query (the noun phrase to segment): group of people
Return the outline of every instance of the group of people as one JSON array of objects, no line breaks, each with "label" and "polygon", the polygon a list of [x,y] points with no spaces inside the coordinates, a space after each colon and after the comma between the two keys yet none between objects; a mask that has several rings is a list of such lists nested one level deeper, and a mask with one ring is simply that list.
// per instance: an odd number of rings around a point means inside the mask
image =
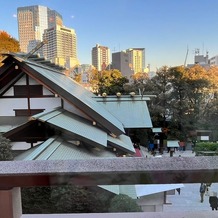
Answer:
[{"label": "group of people", "polygon": [[209,202],[210,206],[212,209],[213,210],[218,210],[218,202],[217,193],[215,192],[210,192],[209,194],[209,188],[211,185],[211,183],[201,183],[200,187],[200,191],[199,189],[200,193],[201,203],[203,203],[205,194],[207,193],[209,196]]}]

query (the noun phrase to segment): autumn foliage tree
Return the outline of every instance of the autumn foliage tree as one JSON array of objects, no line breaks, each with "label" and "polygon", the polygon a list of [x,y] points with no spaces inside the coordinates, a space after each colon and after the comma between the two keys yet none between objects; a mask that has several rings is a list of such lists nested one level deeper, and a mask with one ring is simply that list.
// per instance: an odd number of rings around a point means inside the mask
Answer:
[{"label": "autumn foliage tree", "polygon": [[1,53],[15,52],[19,52],[20,50],[20,46],[18,41],[7,33],[7,32],[0,30],[0,62],[2,58]]},{"label": "autumn foliage tree", "polygon": [[0,53],[7,52],[19,52],[20,50],[19,42],[14,38],[7,33],[8,32],[2,31],[0,29]]},{"label": "autumn foliage tree", "polygon": [[[217,131],[218,127],[217,121],[218,111],[218,67],[213,66],[206,68],[199,65],[195,65],[189,68],[182,66],[170,67],[164,66],[157,71],[156,75],[152,78],[144,78],[142,83],[140,76],[131,87],[137,92],[137,87],[135,84],[143,84],[144,93],[154,94],[156,97],[151,99],[148,103],[149,109],[154,126],[159,127],[168,127],[169,131],[167,136],[176,138],[180,140],[185,140],[189,137],[189,133],[198,129],[205,129]],[[216,138],[218,140],[218,132]]]}]

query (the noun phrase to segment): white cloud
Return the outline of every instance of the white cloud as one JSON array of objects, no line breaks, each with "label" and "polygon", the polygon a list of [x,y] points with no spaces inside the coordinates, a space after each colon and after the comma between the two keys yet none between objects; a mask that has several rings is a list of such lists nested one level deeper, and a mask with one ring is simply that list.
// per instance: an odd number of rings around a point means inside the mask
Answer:
[{"label": "white cloud", "polygon": [[17,14],[13,14],[13,17],[16,18],[17,18]]},{"label": "white cloud", "polygon": [[71,15],[71,18],[74,19],[76,17],[73,15]]}]

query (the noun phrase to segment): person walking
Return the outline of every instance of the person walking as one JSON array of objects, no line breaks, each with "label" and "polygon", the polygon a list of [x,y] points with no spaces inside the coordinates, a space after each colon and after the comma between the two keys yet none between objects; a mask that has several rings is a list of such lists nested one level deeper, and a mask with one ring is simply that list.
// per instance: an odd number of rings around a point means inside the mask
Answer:
[{"label": "person walking", "polygon": [[215,192],[213,192],[211,196],[209,198],[210,207],[211,207],[213,211],[214,209],[217,210],[218,208],[218,202],[217,193]]},{"label": "person walking", "polygon": [[200,188],[199,192],[200,190],[200,196],[201,200],[200,200],[202,204],[204,200],[204,196],[206,189],[206,184],[205,183],[201,183]]}]

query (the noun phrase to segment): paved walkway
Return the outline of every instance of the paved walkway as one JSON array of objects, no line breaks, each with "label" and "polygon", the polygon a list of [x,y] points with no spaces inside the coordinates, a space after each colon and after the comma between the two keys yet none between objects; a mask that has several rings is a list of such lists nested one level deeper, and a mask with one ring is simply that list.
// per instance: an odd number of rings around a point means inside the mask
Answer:
[{"label": "paved walkway", "polygon": [[[148,152],[147,148],[141,146],[140,149],[140,151],[143,157],[147,157],[145,156],[150,157],[170,157],[170,152],[169,154],[166,150],[162,153],[164,154],[160,154],[157,152],[155,156],[150,153],[151,152]],[[173,154],[174,157],[182,156],[185,157],[193,157],[195,156],[195,152],[194,154],[191,150],[182,151],[176,150]]]},{"label": "paved walkway", "polygon": [[[167,201],[169,204],[164,205],[164,212],[182,212],[180,213],[187,212],[201,212],[203,217],[204,212],[210,212],[218,218],[218,211],[212,211],[212,210],[209,204],[209,194],[211,192],[217,192],[218,194],[218,183],[213,183],[209,189],[209,193],[208,194],[205,195],[203,204],[200,201],[200,192],[199,194],[200,183],[193,183],[191,184],[184,184],[184,186],[181,190],[180,195],[176,192],[176,194],[174,195],[168,195],[167,197]],[[170,154],[166,151],[161,155],[157,154],[154,156],[143,147],[141,147],[141,152],[143,157],[147,156],[149,158],[166,157],[170,157]],[[196,155],[191,150],[187,150],[185,151],[175,151],[173,154],[174,157],[178,156],[189,157],[193,157]],[[210,217],[209,215],[208,218]]]},{"label": "paved walkway", "polygon": [[[168,195],[167,198],[167,202],[171,203],[172,204],[164,205],[164,212],[170,212],[181,211],[185,212],[192,211],[212,211],[212,210],[209,204],[209,194],[205,194],[203,203],[200,202],[200,192],[199,194],[200,183],[196,184],[196,183],[192,184],[184,184],[184,186],[181,190],[180,195],[177,193],[174,195]],[[218,183],[213,183],[209,189],[209,193],[212,192],[218,192]],[[218,211],[217,213],[217,218],[218,216]]]}]

